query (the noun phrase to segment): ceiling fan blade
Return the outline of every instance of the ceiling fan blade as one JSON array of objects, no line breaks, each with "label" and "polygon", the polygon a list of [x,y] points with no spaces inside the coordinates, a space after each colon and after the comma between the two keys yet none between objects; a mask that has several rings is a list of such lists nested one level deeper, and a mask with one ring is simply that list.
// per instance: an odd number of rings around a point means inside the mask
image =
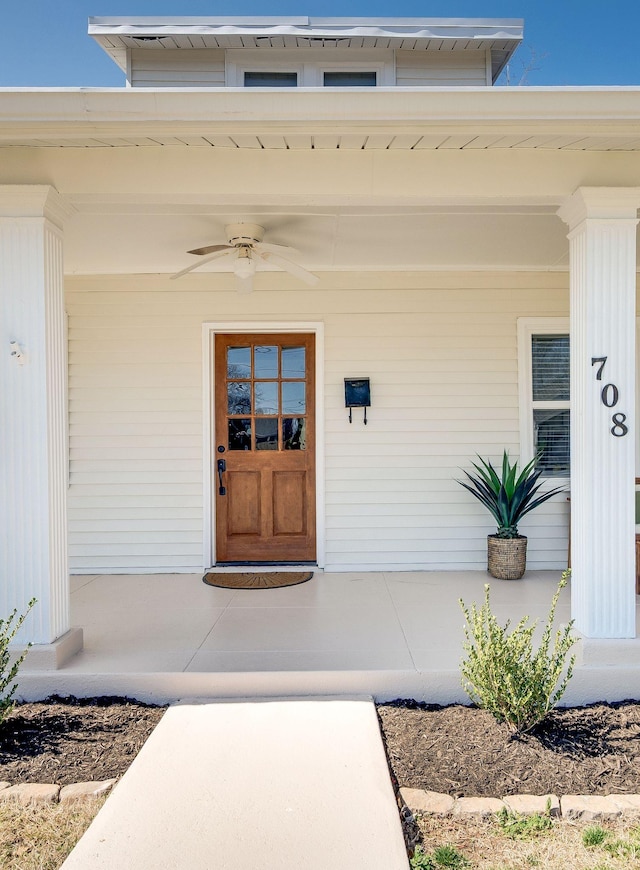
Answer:
[{"label": "ceiling fan blade", "polygon": [[236,275],[235,276],[235,284],[236,290],[239,294],[246,295],[252,292],[254,288],[253,275],[243,276]]},{"label": "ceiling fan blade", "polygon": [[277,254],[267,251],[263,252],[265,253],[260,252],[260,257],[267,262],[271,262],[308,284],[312,286],[318,284],[320,279],[315,275],[294,262]]},{"label": "ceiling fan blade", "polygon": [[234,247],[227,244],[219,244],[217,245],[211,245],[188,251],[187,253],[197,255],[205,255],[216,252],[224,250],[230,250]]},{"label": "ceiling fan blade", "polygon": [[269,252],[282,255],[297,253],[297,249],[290,246],[285,246],[260,242],[254,245],[255,250],[260,253],[263,252]]},{"label": "ceiling fan blade", "polygon": [[211,261],[222,258],[226,256],[235,256],[235,248],[231,248],[216,252],[194,263],[177,273],[171,276],[171,280],[179,278]]}]

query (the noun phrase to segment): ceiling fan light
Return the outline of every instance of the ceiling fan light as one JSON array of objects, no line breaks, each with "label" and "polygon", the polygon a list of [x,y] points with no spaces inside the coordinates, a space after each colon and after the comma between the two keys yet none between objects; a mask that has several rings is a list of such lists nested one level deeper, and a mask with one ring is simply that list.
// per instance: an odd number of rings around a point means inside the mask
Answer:
[{"label": "ceiling fan light", "polygon": [[248,255],[243,256],[239,256],[234,263],[234,273],[238,278],[245,279],[252,277],[256,271],[256,262]]}]

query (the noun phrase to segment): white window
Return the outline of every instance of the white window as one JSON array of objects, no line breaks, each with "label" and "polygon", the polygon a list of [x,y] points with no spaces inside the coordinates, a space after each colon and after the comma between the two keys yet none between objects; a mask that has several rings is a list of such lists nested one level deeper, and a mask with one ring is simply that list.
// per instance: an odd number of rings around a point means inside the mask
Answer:
[{"label": "white window", "polygon": [[225,53],[225,83],[231,87],[299,87],[304,88],[341,87],[388,87],[396,84],[394,51],[371,52],[364,49],[346,53],[344,49],[302,50],[291,49],[279,50],[228,49]]},{"label": "white window", "polygon": [[518,323],[518,334],[521,462],[527,462],[537,455],[545,477],[570,478],[570,393],[569,323],[567,318],[519,318]]},{"label": "white window", "polygon": [[298,83],[298,76],[297,72],[278,71],[270,71],[266,70],[252,71],[244,71],[244,87],[263,87],[267,88],[282,87],[297,87]]},{"label": "white window", "polygon": [[375,87],[377,84],[377,74],[375,70],[323,70],[323,85],[326,87]]},{"label": "white window", "polygon": [[[284,87],[301,87],[304,83],[303,77],[304,71],[304,64],[293,61],[282,61],[275,59],[265,59],[263,53],[247,52],[243,53],[226,51],[226,69],[225,78],[227,86],[236,87],[263,87],[267,88]],[[242,55],[234,60],[238,54]]]}]

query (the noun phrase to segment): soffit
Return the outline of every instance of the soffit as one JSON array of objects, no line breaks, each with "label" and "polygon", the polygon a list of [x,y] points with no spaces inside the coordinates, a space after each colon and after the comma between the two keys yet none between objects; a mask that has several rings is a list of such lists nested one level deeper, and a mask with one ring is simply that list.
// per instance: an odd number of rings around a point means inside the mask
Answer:
[{"label": "soffit", "polygon": [[349,89],[329,93],[323,89],[268,90],[258,89],[50,89],[0,89],[0,146],[35,147],[95,147],[186,146],[241,149],[454,150],[526,149],[623,151],[640,149],[640,87],[620,88],[405,88]]}]

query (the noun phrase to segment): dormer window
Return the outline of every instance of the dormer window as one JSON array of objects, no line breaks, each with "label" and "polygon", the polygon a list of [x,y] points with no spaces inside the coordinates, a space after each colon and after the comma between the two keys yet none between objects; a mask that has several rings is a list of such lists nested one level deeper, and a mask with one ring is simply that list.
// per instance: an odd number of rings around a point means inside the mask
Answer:
[{"label": "dormer window", "polygon": [[242,16],[236,19],[208,17],[90,19],[89,32],[128,76],[128,86],[156,88],[175,87],[286,89],[425,87],[485,87],[494,84],[522,39],[522,20],[474,19],[393,18],[385,19]]},{"label": "dormer window", "polygon": [[324,71],[323,76],[323,83],[325,87],[376,87],[377,83],[377,75],[376,71],[348,71]]},{"label": "dormer window", "polygon": [[244,87],[262,87],[266,88],[283,87],[297,87],[298,83],[298,74],[294,72],[262,71],[244,71]]}]

